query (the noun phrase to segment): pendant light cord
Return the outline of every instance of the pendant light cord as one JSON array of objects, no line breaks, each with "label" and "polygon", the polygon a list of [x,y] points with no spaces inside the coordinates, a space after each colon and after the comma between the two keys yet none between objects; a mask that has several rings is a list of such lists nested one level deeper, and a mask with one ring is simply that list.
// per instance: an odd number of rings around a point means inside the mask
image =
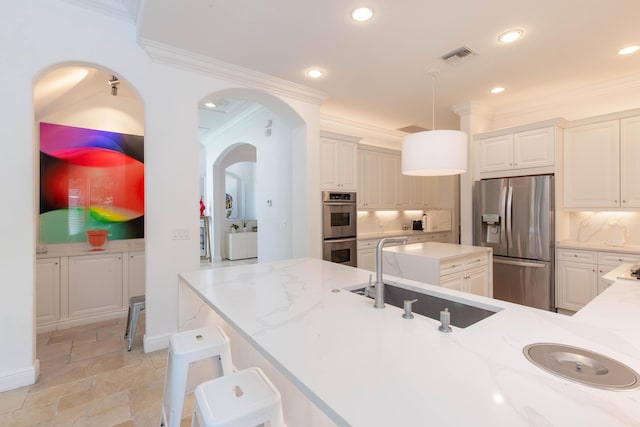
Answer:
[{"label": "pendant light cord", "polygon": [[438,69],[431,69],[430,72],[432,76],[432,130],[436,130],[435,125],[435,98],[436,84],[435,86],[436,79],[440,70]]}]

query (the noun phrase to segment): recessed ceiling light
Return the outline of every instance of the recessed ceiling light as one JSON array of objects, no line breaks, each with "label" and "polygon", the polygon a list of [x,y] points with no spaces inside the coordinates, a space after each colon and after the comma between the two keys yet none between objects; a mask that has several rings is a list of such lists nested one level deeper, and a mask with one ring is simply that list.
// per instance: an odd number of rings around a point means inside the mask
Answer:
[{"label": "recessed ceiling light", "polygon": [[306,71],[306,75],[311,78],[316,79],[323,77],[325,73],[322,69],[316,68],[311,68]]},{"label": "recessed ceiling light", "polygon": [[627,55],[635,52],[639,50],[640,50],[640,46],[638,45],[632,45],[627,47],[626,47],[618,51],[618,54],[623,55]]},{"label": "recessed ceiling light", "polygon": [[523,30],[519,29],[511,29],[501,34],[498,38],[499,41],[505,43],[510,43],[515,41],[519,39],[523,36],[524,32]]},{"label": "recessed ceiling light", "polygon": [[206,102],[205,101],[204,106],[210,108],[215,108],[217,106],[214,102],[208,101],[210,102]]},{"label": "recessed ceiling light", "polygon": [[496,94],[503,92],[506,89],[503,87],[496,87],[490,90],[491,93]]},{"label": "recessed ceiling light", "polygon": [[351,16],[355,21],[362,22],[370,20],[373,16],[373,11],[371,8],[367,7],[361,7],[352,11]]}]

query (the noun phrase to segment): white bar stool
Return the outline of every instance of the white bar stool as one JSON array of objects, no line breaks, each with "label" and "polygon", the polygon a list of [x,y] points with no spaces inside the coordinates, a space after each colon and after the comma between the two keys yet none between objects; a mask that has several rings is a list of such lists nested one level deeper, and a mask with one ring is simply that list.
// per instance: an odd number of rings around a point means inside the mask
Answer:
[{"label": "white bar stool", "polygon": [[164,388],[163,402],[161,418],[161,426],[172,427],[179,427],[180,425],[190,363],[209,358],[220,358],[223,375],[231,375],[233,371],[229,339],[221,328],[201,328],[178,333],[173,335],[170,339]]},{"label": "white bar stool", "polygon": [[271,427],[285,427],[282,410],[280,393],[259,368],[248,368],[228,376],[220,377],[201,384],[196,387],[192,427],[252,427],[268,422]]}]

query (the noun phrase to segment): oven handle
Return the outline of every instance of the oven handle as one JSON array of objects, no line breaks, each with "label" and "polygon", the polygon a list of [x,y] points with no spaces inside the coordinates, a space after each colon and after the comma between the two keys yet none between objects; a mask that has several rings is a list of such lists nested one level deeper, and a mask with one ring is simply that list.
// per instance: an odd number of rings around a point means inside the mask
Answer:
[{"label": "oven handle", "polygon": [[354,205],[357,203],[353,202],[323,202],[324,205],[331,206],[349,206]]},{"label": "oven handle", "polygon": [[332,239],[325,239],[324,242],[327,243],[343,243],[348,242],[355,241],[358,239],[355,237],[349,237],[351,238]]}]

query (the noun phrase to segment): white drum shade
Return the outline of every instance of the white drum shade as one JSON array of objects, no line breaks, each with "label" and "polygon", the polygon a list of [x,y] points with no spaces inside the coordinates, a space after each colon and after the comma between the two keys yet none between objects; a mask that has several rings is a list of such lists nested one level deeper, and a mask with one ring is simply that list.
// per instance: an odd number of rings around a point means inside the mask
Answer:
[{"label": "white drum shade", "polygon": [[401,156],[402,174],[418,176],[439,176],[460,174],[467,171],[467,162],[468,138],[466,133],[453,130],[434,130],[420,132],[408,135],[403,139]]}]

